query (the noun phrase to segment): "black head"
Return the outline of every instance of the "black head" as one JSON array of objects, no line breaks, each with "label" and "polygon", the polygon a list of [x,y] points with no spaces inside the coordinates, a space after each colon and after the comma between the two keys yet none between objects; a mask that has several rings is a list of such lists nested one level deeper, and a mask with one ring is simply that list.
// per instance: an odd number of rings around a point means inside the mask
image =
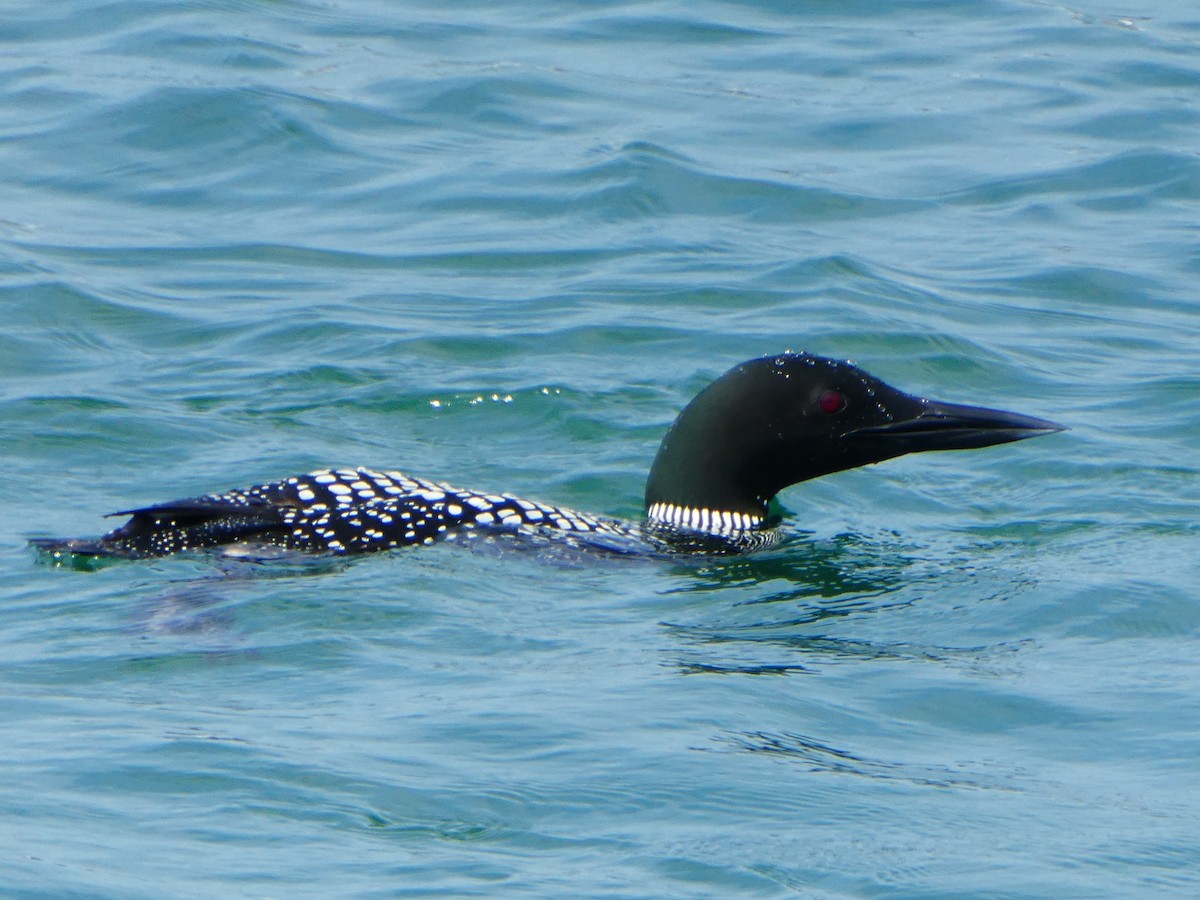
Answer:
[{"label": "black head", "polygon": [[789,352],[740,364],[708,386],[680,414],[664,438],[647,482],[646,505],[661,503],[764,517],[770,499],[784,487],[801,481],[918,451],[978,448],[1064,430],[1053,422],[996,410],[931,401],[903,393],[849,363]]}]

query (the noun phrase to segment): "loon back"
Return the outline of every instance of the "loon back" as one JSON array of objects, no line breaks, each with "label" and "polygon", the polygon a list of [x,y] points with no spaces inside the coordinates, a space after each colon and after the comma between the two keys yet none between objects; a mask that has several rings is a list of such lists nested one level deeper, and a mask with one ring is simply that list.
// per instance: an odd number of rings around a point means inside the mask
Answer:
[{"label": "loon back", "polygon": [[984,447],[1064,430],[1054,422],[991,409],[938,402],[903,393],[849,363],[789,352],[742,363],[712,383],[684,408],[665,435],[646,482],[646,522],[636,525],[501,494],[485,494],[391,472],[360,468],[325,470],[262,485],[114,513],[131,517],[127,523],[99,539],[33,540],[34,545],[54,555],[152,557],[217,546],[274,546],[292,550],[341,554],[368,552],[468,535],[510,532],[547,536],[609,551],[744,551],[772,541],[767,505],[781,489],[801,481],[919,451]]}]

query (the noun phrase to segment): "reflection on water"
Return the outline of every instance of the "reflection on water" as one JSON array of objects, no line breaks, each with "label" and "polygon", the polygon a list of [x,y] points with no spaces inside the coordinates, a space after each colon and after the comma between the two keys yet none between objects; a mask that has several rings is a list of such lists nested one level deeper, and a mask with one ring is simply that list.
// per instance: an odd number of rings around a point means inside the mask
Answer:
[{"label": "reflection on water", "polygon": [[828,635],[830,621],[904,607],[915,602],[918,595],[912,588],[931,576],[930,567],[914,546],[891,536],[882,539],[846,533],[824,541],[805,536],[791,537],[771,553],[711,563],[683,580],[668,593],[693,595],[711,593],[727,600],[717,609],[704,611],[704,622],[666,622],[662,623],[688,651],[676,661],[682,671],[692,673],[780,674],[809,671],[805,663],[796,659],[766,661],[761,658],[765,646],[788,648],[790,656],[895,657],[928,651]]},{"label": "reflection on water", "polygon": [[739,557],[721,558],[697,570],[689,583],[678,587],[675,592],[723,591],[730,588],[780,583],[785,587],[753,602],[771,602],[790,598],[798,591],[809,597],[840,598],[850,594],[875,594],[887,592],[902,582],[907,571],[920,560],[913,545],[905,543],[895,536],[880,538],[847,533],[821,540],[814,539],[810,535],[792,533],[771,551]]},{"label": "reflection on water", "polygon": [[732,732],[713,739],[720,745],[741,751],[766,754],[806,765],[813,771],[853,775],[874,779],[904,781],[914,784],[945,788],[1016,789],[1010,782],[1013,773],[995,775],[979,772],[967,772],[956,766],[943,766],[891,761],[868,757],[832,746],[810,736],[787,732]]},{"label": "reflection on water", "polygon": [[[761,705],[751,701],[736,715],[714,723],[713,743],[724,750],[766,755],[820,773],[846,774],[946,788],[1012,789],[1013,772],[938,760],[889,759],[877,745],[852,749],[879,711],[875,708],[856,708],[854,684],[873,685],[880,674],[897,677],[910,666],[952,668],[965,678],[992,677],[996,656],[1011,657],[1020,647],[1012,641],[952,646],[963,634],[944,618],[953,608],[1000,600],[1029,582],[1022,568],[1008,568],[1003,547],[988,551],[971,542],[939,546],[933,541],[921,545],[894,535],[842,534],[828,540],[799,535],[761,556],[711,562],[673,585],[670,594],[705,600],[680,606],[690,620],[662,622],[670,638],[665,665],[686,676],[809,676],[796,690],[766,688],[772,700]],[[822,694],[809,679],[835,672],[833,703],[824,704],[797,699]],[[755,687],[732,687],[756,699]],[[992,699],[981,691],[981,704]]]},{"label": "reflection on water", "polygon": [[712,594],[720,603],[682,606],[696,616],[690,621],[674,619],[662,622],[678,652],[671,663],[685,674],[791,674],[816,672],[816,664],[874,660],[973,661],[1007,647],[975,643],[965,646],[904,636],[889,628],[878,638],[881,627],[872,620],[881,614],[925,606],[931,597],[939,606],[952,591],[961,603],[1001,601],[1007,593],[1029,585],[1028,577],[1019,572],[1005,573],[1001,564],[995,564],[1006,580],[1000,588],[975,581],[979,565],[966,556],[979,548],[922,547],[892,535],[843,534],[825,541],[797,535],[770,553],[709,564],[679,580],[666,594],[685,595]]}]

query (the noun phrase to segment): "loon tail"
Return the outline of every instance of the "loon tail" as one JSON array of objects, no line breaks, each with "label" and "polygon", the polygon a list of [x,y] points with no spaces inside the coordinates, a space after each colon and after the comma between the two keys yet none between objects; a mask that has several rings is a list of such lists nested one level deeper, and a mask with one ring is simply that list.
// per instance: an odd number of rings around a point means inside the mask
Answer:
[{"label": "loon tail", "polygon": [[106,542],[104,538],[91,539],[75,538],[29,538],[28,544],[41,552],[57,557],[68,555],[95,557],[134,558],[131,554],[116,552]]},{"label": "loon tail", "polygon": [[275,505],[228,502],[207,498],[196,498],[117,512],[110,515],[132,517],[126,524],[99,538],[34,538],[29,542],[39,550],[54,555],[73,555],[131,559],[160,556],[190,549],[199,549],[237,542],[246,542],[287,531],[289,527],[283,520],[282,510]]}]

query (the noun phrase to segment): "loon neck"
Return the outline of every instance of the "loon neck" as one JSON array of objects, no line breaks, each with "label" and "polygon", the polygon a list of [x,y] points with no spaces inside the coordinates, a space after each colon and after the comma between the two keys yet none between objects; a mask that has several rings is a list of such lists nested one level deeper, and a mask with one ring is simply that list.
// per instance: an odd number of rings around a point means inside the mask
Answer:
[{"label": "loon neck", "polygon": [[769,473],[773,463],[765,459],[757,433],[774,418],[763,407],[760,398],[745,389],[739,367],[706,387],[682,410],[665,435],[648,475],[645,498],[646,513],[651,521],[694,530],[721,533],[759,527],[767,520],[769,502],[782,484]]},{"label": "loon neck", "polygon": [[768,505],[775,492],[747,472],[747,456],[743,447],[725,432],[711,430],[705,417],[690,415],[685,410],[668,431],[648,475],[645,500],[646,514],[651,521],[699,531],[723,533],[761,527],[768,517]]},{"label": "loon neck", "polygon": [[763,516],[733,511],[683,506],[665,502],[654,502],[647,509],[647,516],[652,523],[715,534],[727,534],[761,528],[766,522],[765,509]]},{"label": "loon neck", "polygon": [[652,521],[697,531],[723,533],[760,527],[768,518],[768,505],[775,491],[754,491],[739,474],[742,467],[719,442],[698,438],[697,430],[681,417],[668,432],[648,476],[645,500],[646,515]]}]

